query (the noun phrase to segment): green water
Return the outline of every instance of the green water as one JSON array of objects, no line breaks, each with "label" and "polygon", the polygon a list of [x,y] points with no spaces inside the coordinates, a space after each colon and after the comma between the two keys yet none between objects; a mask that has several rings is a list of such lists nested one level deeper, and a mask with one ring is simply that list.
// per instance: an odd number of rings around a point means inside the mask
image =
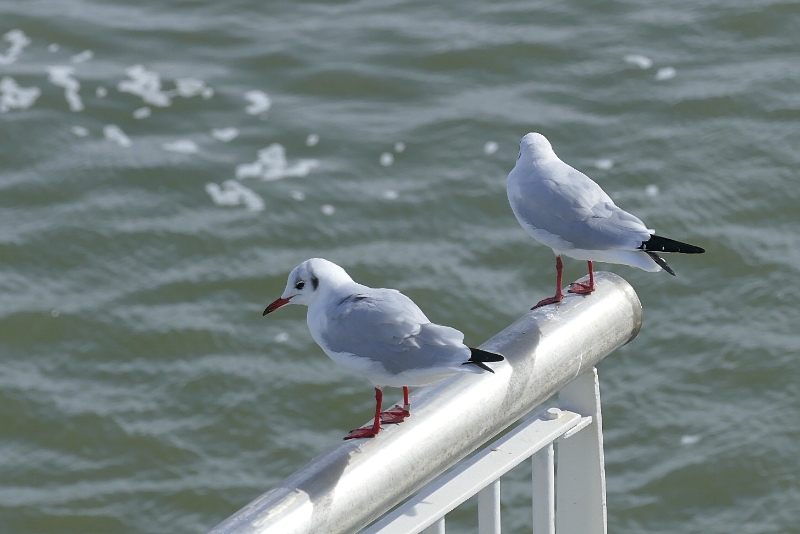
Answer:
[{"label": "green water", "polygon": [[[0,99],[0,533],[203,533],[370,418],[372,385],[337,368],[312,341],[299,306],[262,318],[260,312],[282,292],[288,271],[311,255],[335,260],[362,284],[398,288],[413,298],[433,320],[459,328],[473,345],[501,330],[553,290],[553,254],[523,233],[506,202],[505,177],[514,164],[519,137],[532,130],[546,134],[561,158],[594,177],[610,195],[661,234],[703,246],[707,255],[669,258],[678,277],[601,264],[632,282],[642,300],[646,319],[638,339],[601,363],[610,532],[732,533],[800,532],[798,380],[800,242],[798,228],[800,3],[796,2],[354,2],[153,2],[0,0],[0,36],[21,29],[0,42],[0,76],[41,92],[30,107],[13,105],[8,81]],[[503,481],[504,531],[528,531],[528,475],[523,467]],[[476,532],[473,504],[447,518],[451,532]],[[257,170],[258,151],[278,142],[288,160],[282,168],[275,146]],[[566,259],[566,280],[584,275],[584,263]],[[153,75],[137,84],[126,71],[137,64]],[[652,59],[649,69],[624,60],[631,53]]]}]

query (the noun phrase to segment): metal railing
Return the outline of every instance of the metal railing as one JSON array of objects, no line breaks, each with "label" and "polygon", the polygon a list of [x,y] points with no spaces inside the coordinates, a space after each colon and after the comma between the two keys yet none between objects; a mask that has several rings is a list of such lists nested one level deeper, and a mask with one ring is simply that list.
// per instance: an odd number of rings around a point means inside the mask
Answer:
[{"label": "metal railing", "polygon": [[[388,425],[376,438],[341,442],[215,527],[210,534],[250,534],[353,533],[366,527],[559,391],[560,412],[544,412],[525,423],[424,491],[426,495],[469,466],[516,446],[528,449],[513,456],[517,463],[534,454],[534,520],[539,532],[554,532],[551,526],[557,520],[559,533],[605,533],[605,486],[602,457],[602,433],[594,365],[637,335],[642,321],[641,303],[630,285],[617,275],[596,272],[596,291],[590,296],[568,295],[560,305],[547,306],[530,312],[480,346],[506,356],[506,362],[494,365],[495,374],[463,374],[417,390],[412,395],[413,415],[400,425]],[[495,468],[472,488],[479,493],[479,522],[489,526],[481,532],[499,532],[499,477],[514,465]],[[443,532],[444,522],[440,519],[447,510],[429,511],[426,520],[407,529],[390,521],[421,512],[419,498],[373,526],[369,532]],[[559,438],[558,494],[553,494],[553,440]],[[546,439],[531,446],[529,440],[545,434]]]},{"label": "metal railing", "polygon": [[[552,407],[541,411],[472,457],[459,463],[456,468],[433,481],[402,505],[365,530],[360,534],[444,534],[445,515],[472,496],[478,495],[478,534],[500,534],[500,477],[528,458],[532,458],[533,534],[554,534],[557,523],[560,533],[605,534],[606,512],[599,387],[596,368],[575,379],[559,392],[559,403],[580,409],[581,413]],[[558,458],[561,468],[558,473],[559,494],[555,493],[554,443],[559,440]],[[558,515],[556,519],[556,494],[559,502]],[[567,439],[572,439],[571,447],[563,444]],[[580,432],[581,439],[573,439]]]}]

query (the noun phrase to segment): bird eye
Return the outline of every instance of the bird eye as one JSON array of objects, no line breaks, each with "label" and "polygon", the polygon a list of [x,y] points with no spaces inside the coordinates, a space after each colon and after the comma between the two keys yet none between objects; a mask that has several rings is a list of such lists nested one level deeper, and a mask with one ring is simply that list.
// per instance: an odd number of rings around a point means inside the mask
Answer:
[{"label": "bird eye", "polygon": [[298,290],[302,290],[304,287],[305,283],[304,281],[300,281],[296,283],[295,288]]}]

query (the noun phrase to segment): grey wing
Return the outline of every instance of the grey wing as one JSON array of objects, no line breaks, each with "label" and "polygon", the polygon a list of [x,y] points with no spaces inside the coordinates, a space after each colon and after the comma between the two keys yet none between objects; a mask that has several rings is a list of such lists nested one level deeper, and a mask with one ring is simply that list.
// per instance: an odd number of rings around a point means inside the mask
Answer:
[{"label": "grey wing", "polygon": [[331,350],[369,358],[382,364],[389,372],[398,373],[411,369],[439,366],[459,365],[469,358],[469,350],[463,344],[463,334],[452,328],[431,323],[411,299],[394,290],[374,289],[367,294],[352,295],[340,303],[329,317],[329,327],[323,335],[326,343]]},{"label": "grey wing", "polygon": [[[604,245],[601,249],[626,249],[635,250],[651,237],[651,232],[640,219],[626,211],[619,208],[612,202],[608,208],[611,213],[605,217],[592,217],[586,222],[592,230],[592,234],[596,236],[595,245],[601,239]],[[595,249],[601,248],[596,246]]]},{"label": "grey wing", "polygon": [[532,179],[521,180],[515,193],[521,197],[517,203],[520,217],[533,227],[553,234],[577,249],[596,250],[628,248],[634,249],[651,236],[643,222],[633,215],[617,207],[600,186],[583,173],[559,161],[537,173]]}]

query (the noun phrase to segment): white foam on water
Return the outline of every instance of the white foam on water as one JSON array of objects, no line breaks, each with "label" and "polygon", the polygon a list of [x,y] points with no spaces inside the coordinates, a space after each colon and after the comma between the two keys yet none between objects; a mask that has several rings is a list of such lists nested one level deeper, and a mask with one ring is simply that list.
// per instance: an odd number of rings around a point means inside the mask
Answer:
[{"label": "white foam on water", "polygon": [[89,131],[87,128],[80,126],[76,125],[71,128],[71,132],[75,135],[79,137],[86,137],[89,135]]},{"label": "white foam on water", "polygon": [[211,197],[213,202],[220,206],[235,206],[241,204],[240,196],[236,188],[227,187],[228,182],[233,182],[229,180],[224,183],[222,187],[215,183],[207,183],[204,188]]},{"label": "white foam on water", "polygon": [[48,52],[53,53],[58,52],[60,48],[60,46],[56,43],[50,43],[47,48]]},{"label": "white foam on water", "polygon": [[171,105],[171,97],[161,89],[161,80],[158,74],[152,71],[148,71],[141,65],[135,65],[125,70],[127,76],[131,79],[120,81],[117,87],[120,92],[133,94],[142,98],[145,103],[160,107],[167,107]]},{"label": "white foam on water", "polygon": [[623,58],[626,63],[633,65],[641,69],[649,69],[653,65],[653,61],[649,58],[643,55],[639,54],[627,54]]},{"label": "white foam on water", "polygon": [[74,112],[78,112],[83,111],[84,105],[78,92],[80,89],[80,84],[77,79],[73,76],[75,69],[69,66],[52,66],[47,68],[48,74],[48,81],[54,85],[64,88],[64,94],[69,106],[70,110]]},{"label": "white foam on water", "polygon": [[175,88],[168,91],[163,90],[161,77],[155,72],[146,70],[141,64],[126,68],[126,74],[130,79],[119,82],[118,91],[136,95],[141,97],[145,103],[159,107],[169,107],[172,103],[172,98],[177,97],[189,98],[200,95],[205,99],[211,98],[214,93],[213,89],[207,86],[203,80],[195,78],[180,78],[175,80]]},{"label": "white foam on water", "polygon": [[133,111],[132,116],[136,119],[143,119],[151,116],[152,112],[151,107],[144,106]]},{"label": "white foam on water", "polygon": [[94,56],[94,52],[87,49],[77,54],[73,55],[70,59],[72,63],[77,64],[85,62],[91,60]]},{"label": "white foam on water", "polygon": [[694,435],[685,435],[681,437],[680,441],[681,445],[693,445],[699,442],[700,440],[700,436]]},{"label": "white foam on water", "polygon": [[262,211],[265,206],[263,199],[252,190],[242,185],[237,180],[226,180],[221,186],[215,183],[207,183],[205,187],[206,192],[211,196],[213,202],[220,206],[233,206],[244,205],[249,211]]},{"label": "white foam on water", "polygon": [[258,115],[266,112],[271,108],[272,102],[269,96],[261,90],[250,90],[245,93],[245,98],[249,103],[245,110],[249,115]]},{"label": "white foam on water", "polygon": [[382,193],[382,197],[387,200],[395,200],[399,198],[399,193],[395,190],[386,190]]},{"label": "white foam on water", "polygon": [[211,130],[211,134],[213,138],[219,141],[227,143],[235,139],[239,134],[239,129],[232,127],[227,127],[225,128],[215,128]]},{"label": "white foam on water", "polygon": [[162,144],[162,148],[167,151],[185,154],[195,154],[199,152],[199,147],[195,141],[187,139],[182,139],[172,142]]},{"label": "white foam on water", "polygon": [[175,81],[177,95],[186,98],[190,98],[194,96],[201,95],[206,88],[205,81],[195,78],[181,78],[176,80]]},{"label": "white foam on water", "polygon": [[3,40],[10,43],[10,47],[5,54],[0,54],[0,65],[10,65],[16,61],[25,47],[29,45],[31,41],[22,30],[16,29],[11,29],[3,35]]},{"label": "white foam on water", "polygon": [[334,215],[336,210],[334,206],[329,204],[325,204],[321,206],[321,212],[325,215],[330,216]]},{"label": "white foam on water", "polygon": [[7,76],[0,79],[0,112],[4,113],[14,109],[27,109],[33,106],[41,94],[41,90],[35,86],[24,88],[19,86],[13,78]]},{"label": "white foam on water", "polygon": [[267,147],[258,151],[258,161],[261,162],[265,169],[273,169],[278,170],[283,169],[288,166],[288,162],[286,158],[285,147],[278,143],[273,143]]},{"label": "white foam on water", "polygon": [[319,162],[315,159],[300,159],[290,165],[286,158],[284,147],[276,142],[264,149],[259,150],[258,155],[258,159],[263,165],[262,179],[266,181],[278,180],[287,177],[304,177],[308,175],[310,171],[318,166]]},{"label": "white foam on water", "polygon": [[484,146],[484,153],[487,155],[491,155],[497,152],[497,151],[499,147],[498,143],[497,143],[493,141],[488,141]]},{"label": "white foam on water", "polygon": [[288,333],[286,332],[280,332],[275,336],[274,341],[274,342],[279,343],[285,343],[289,341],[290,337]]},{"label": "white foam on water", "polygon": [[301,202],[305,200],[306,196],[302,191],[297,190],[293,190],[290,192],[290,196],[295,200],[299,202]]},{"label": "white foam on water", "polygon": [[387,167],[392,165],[394,161],[394,157],[391,153],[387,152],[383,152],[385,153],[382,153],[379,160],[381,165]]},{"label": "white foam on water", "polygon": [[309,147],[313,147],[317,145],[318,144],[320,139],[318,134],[316,134],[312,133],[307,136],[305,144]]},{"label": "white foam on water", "polygon": [[672,67],[664,67],[659,69],[656,73],[655,78],[658,81],[663,81],[671,79],[675,77],[677,73],[676,69]]},{"label": "white foam on water", "polygon": [[108,92],[107,88],[103,86],[98,86],[95,92],[95,96],[99,98],[103,98],[107,96]]},{"label": "white foam on water", "polygon": [[394,151],[399,154],[405,151],[406,147],[405,143],[399,141],[394,144]]},{"label": "white foam on water", "polygon": [[660,191],[658,186],[654,184],[650,184],[646,186],[645,191],[646,195],[653,197],[658,196],[658,195]]},{"label": "white foam on water", "polygon": [[123,132],[119,126],[112,124],[103,126],[103,132],[105,139],[116,143],[120,146],[126,148],[131,147],[132,143],[129,137]]},{"label": "white foam on water", "polygon": [[236,178],[241,179],[260,177],[266,181],[273,181],[288,177],[305,177],[320,164],[316,159],[300,159],[291,164],[287,160],[284,147],[278,143],[274,143],[258,151],[258,157],[255,162],[238,165],[236,169]]},{"label": "white foam on water", "polygon": [[613,159],[603,158],[604,159],[599,159],[594,162],[595,167],[602,170],[609,170],[613,167],[614,163]]},{"label": "white foam on water", "polygon": [[320,164],[316,159],[300,159],[290,166],[289,166],[282,170],[277,169],[266,172],[262,179],[268,181],[280,179],[286,177],[305,177],[315,168]]},{"label": "white foam on water", "polygon": [[244,179],[255,178],[260,177],[263,171],[263,165],[258,161],[248,164],[241,164],[237,166],[235,174],[237,179]]}]

